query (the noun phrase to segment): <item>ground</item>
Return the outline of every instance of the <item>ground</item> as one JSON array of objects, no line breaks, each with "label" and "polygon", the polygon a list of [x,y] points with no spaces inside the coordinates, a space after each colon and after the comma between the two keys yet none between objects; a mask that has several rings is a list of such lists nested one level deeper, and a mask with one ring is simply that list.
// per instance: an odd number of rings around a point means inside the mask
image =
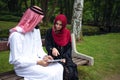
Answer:
[{"label": "ground", "polygon": [[115,75],[108,76],[103,80],[120,80],[120,74],[113,74]]}]

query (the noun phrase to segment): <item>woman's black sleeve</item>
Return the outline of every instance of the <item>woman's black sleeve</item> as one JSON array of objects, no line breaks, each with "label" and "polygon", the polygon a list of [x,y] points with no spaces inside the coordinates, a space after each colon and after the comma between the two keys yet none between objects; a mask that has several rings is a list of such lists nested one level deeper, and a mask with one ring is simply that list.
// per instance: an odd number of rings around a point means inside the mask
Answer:
[{"label": "woman's black sleeve", "polygon": [[52,55],[52,48],[55,46],[53,44],[52,33],[51,29],[48,29],[46,33],[45,40],[45,47],[48,53],[48,55]]}]

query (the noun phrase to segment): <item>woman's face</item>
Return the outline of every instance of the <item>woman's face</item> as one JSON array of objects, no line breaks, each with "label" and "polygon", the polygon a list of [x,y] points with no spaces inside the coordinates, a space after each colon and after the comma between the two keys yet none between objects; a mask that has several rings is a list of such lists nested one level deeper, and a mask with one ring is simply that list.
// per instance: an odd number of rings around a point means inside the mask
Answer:
[{"label": "woman's face", "polygon": [[59,20],[58,20],[55,25],[56,31],[60,31],[62,28],[62,22]]}]

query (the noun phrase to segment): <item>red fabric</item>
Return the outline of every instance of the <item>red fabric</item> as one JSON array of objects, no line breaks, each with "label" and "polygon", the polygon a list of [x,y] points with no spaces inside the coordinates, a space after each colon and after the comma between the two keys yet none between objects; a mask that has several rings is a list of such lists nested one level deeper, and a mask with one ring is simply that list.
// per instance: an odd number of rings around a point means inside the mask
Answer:
[{"label": "red fabric", "polygon": [[[17,26],[13,28],[9,30],[11,31],[10,32],[18,31],[18,32],[25,33],[32,31],[35,26],[40,22],[41,22],[42,18],[43,20],[44,15],[39,14],[29,8],[25,11],[25,12],[20,21],[17,25]],[[40,10],[42,9],[36,6],[33,6],[39,9]],[[21,30],[18,30],[18,28],[16,27],[21,27],[19,29],[21,28]]]},{"label": "red fabric", "polygon": [[[67,19],[65,15],[61,14],[57,15],[59,16],[56,16],[54,23],[54,27],[52,29],[52,35],[54,40],[57,45],[62,46],[66,46],[70,41],[71,43],[71,36],[70,32],[66,27],[67,23]],[[62,28],[59,33],[56,33],[55,30],[55,25],[58,20],[60,20],[62,23]]]}]

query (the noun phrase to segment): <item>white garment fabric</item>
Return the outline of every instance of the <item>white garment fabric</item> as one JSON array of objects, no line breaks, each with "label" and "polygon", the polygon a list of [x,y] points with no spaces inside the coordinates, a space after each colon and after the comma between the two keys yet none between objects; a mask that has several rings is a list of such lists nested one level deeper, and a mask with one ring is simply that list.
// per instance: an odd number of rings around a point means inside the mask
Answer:
[{"label": "white garment fabric", "polygon": [[57,63],[52,63],[50,64],[46,67],[40,66],[42,65],[37,65],[37,61],[42,59],[45,55],[47,55],[44,51],[42,45],[40,33],[40,30],[38,29],[34,29],[34,30],[25,34],[20,33],[18,32],[14,32],[10,35],[9,39],[10,47],[10,53],[9,60],[10,64],[13,64],[14,66],[15,71],[18,76],[20,76],[24,77],[24,80],[63,80],[63,66],[61,64]]}]

